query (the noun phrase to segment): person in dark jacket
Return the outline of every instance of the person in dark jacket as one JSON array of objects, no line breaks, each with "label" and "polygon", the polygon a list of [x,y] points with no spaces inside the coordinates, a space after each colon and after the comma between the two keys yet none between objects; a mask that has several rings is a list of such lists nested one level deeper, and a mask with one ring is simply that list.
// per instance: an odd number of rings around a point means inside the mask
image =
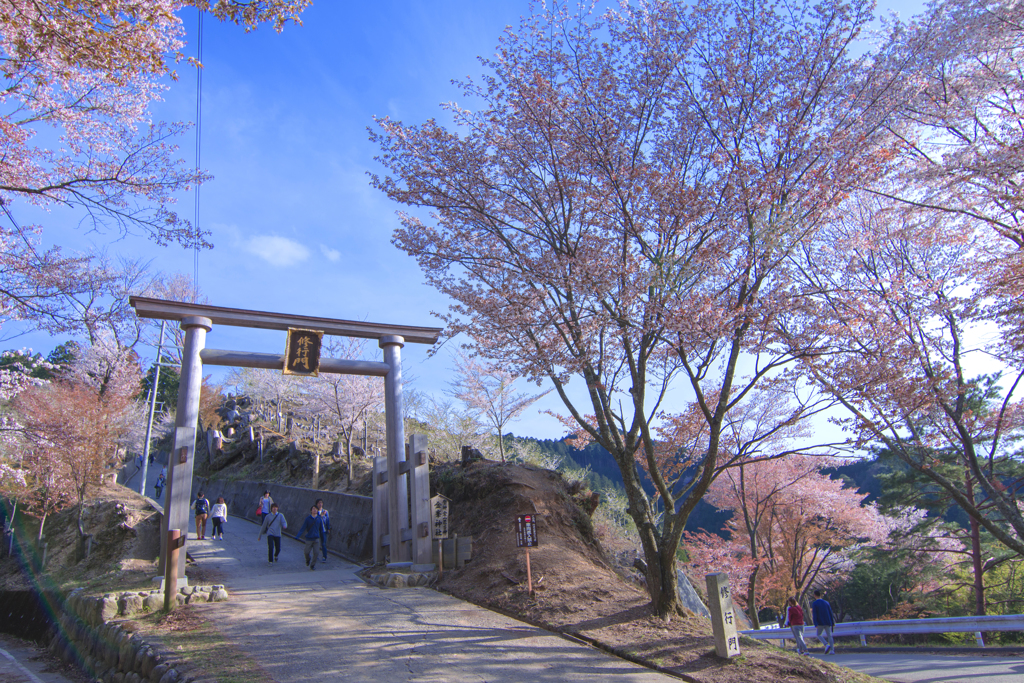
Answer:
[{"label": "person in dark jacket", "polygon": [[816,628],[817,637],[825,646],[824,654],[835,654],[835,650],[833,634],[833,629],[835,625],[835,618],[830,603],[822,598],[821,590],[815,590],[814,593],[815,600],[811,603],[811,609],[813,622]]},{"label": "person in dark jacket", "polygon": [[328,558],[327,553],[327,545],[328,535],[331,529],[328,511],[324,507],[323,499],[317,499],[315,505],[321,518],[322,523],[321,534],[321,539],[322,561],[326,562]]},{"label": "person in dark jacket", "polygon": [[296,539],[304,543],[304,553],[306,564],[311,570],[315,570],[320,551],[317,546],[320,544],[321,530],[323,527],[323,521],[316,506],[315,505],[310,508],[310,513],[299,530],[296,535]]},{"label": "person in dark jacket", "polygon": [[196,498],[192,503],[190,507],[194,508],[195,514],[195,521],[197,540],[205,540],[206,523],[210,512],[210,502],[204,496],[203,492],[199,491]]}]

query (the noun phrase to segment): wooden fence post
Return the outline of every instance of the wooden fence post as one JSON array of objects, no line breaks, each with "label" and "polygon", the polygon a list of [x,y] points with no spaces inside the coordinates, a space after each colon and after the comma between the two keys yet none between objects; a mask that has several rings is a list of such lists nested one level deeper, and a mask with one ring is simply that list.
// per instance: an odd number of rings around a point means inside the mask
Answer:
[{"label": "wooden fence post", "polygon": [[169,529],[167,538],[168,560],[165,564],[164,597],[164,610],[170,612],[176,605],[177,583],[178,573],[177,568],[180,549],[185,544],[179,529]]}]

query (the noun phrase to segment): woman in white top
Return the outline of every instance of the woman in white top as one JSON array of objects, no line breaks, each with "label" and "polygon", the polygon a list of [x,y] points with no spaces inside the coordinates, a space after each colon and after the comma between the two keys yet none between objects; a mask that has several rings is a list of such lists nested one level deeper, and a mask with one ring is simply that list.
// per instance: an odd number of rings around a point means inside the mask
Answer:
[{"label": "woman in white top", "polygon": [[226,520],[227,514],[227,507],[224,497],[219,497],[215,505],[213,505],[211,515],[213,527],[213,539],[223,539],[223,525]]}]

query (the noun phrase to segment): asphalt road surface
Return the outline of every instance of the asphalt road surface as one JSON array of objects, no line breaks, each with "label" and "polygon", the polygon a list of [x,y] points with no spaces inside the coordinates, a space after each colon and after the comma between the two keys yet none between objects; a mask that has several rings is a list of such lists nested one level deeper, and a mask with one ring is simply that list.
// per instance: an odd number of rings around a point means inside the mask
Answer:
[{"label": "asphalt road surface", "polygon": [[[279,563],[268,564],[266,541],[256,541],[258,527],[245,520],[230,516],[223,540],[196,541],[193,530],[189,532],[188,552],[205,569],[222,578],[231,595],[231,601],[210,606],[204,613],[227,639],[246,652],[278,683],[306,683],[310,681],[441,683],[465,681],[550,683],[604,681],[619,683],[668,683],[677,679],[652,671],[529,625],[426,588],[384,589],[366,584],[354,573],[361,568],[334,556],[311,572],[304,564],[301,544],[287,536],[283,538]],[[302,520],[288,520],[292,533]]]},{"label": "asphalt road surface", "polygon": [[953,656],[922,654],[887,654],[857,653],[843,654],[840,649],[839,655],[831,656],[813,655],[818,658],[897,683],[1024,683],[1024,659],[1012,657],[984,656]]},{"label": "asphalt road surface", "polygon": [[39,648],[33,643],[4,634],[0,634],[0,683],[72,683],[70,679],[52,670],[53,666],[53,659],[43,650]]}]

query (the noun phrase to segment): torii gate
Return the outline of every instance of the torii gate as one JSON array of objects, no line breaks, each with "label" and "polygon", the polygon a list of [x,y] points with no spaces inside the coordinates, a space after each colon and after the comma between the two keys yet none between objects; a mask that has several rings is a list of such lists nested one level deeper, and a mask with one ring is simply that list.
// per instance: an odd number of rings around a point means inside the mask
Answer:
[{"label": "torii gate", "polygon": [[[372,323],[255,311],[133,296],[128,299],[139,317],[178,321],[185,334],[175,427],[174,446],[169,462],[166,504],[161,527],[160,559],[162,567],[168,557],[168,529],[188,529],[191,491],[203,364],[282,370],[285,355],[205,349],[206,334],[218,325],[287,331],[290,327],[321,331],[327,335],[376,339],[383,352],[384,362],[340,359],[320,359],[319,372],[383,377],[385,381],[385,409],[388,482],[388,520],[391,562],[431,563],[431,539],[410,533],[409,504],[405,478],[399,475],[409,470],[406,463],[400,350],[406,342],[432,344],[437,342],[441,329]],[[186,553],[180,552],[177,578],[185,577]],[[411,529],[429,520],[411,520]],[[381,544],[375,537],[375,556]]]}]

